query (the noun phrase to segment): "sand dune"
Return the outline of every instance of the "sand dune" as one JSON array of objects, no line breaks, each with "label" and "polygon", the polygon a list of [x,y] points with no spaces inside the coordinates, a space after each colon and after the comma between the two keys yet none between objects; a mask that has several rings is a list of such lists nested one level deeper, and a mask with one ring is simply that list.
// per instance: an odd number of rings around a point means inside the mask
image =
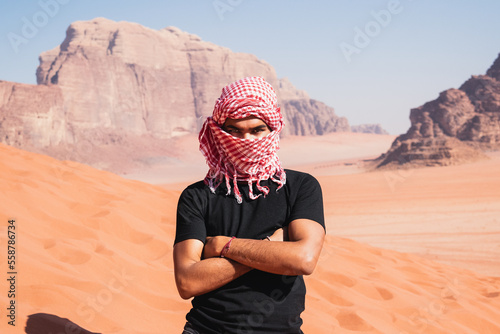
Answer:
[{"label": "sand dune", "polygon": [[[474,255],[485,239],[494,240],[498,235],[491,235],[497,218],[498,184],[492,178],[499,161],[494,159],[474,165],[416,171],[391,187],[383,174],[360,173],[356,164],[332,162],[328,157],[323,161],[314,161],[308,167],[316,171],[324,190],[329,234],[316,271],[307,278],[308,290],[303,330],[309,333],[500,333],[500,279],[480,273],[482,259],[492,266],[498,257],[498,246],[480,253],[483,258]],[[3,309],[0,333],[22,333],[29,314],[46,313],[69,319],[90,331],[108,333],[180,333],[190,303],[179,298],[174,284],[171,255],[174,231],[175,208],[180,186],[164,187],[126,179],[76,163],[66,162],[0,145],[0,218],[2,222],[1,244],[6,245],[7,221],[15,218],[17,226],[16,250],[18,255],[17,315],[15,328],[8,326]],[[448,251],[427,254],[427,258],[408,252],[419,253],[428,246],[440,244],[459,251],[467,242],[468,246],[454,256],[471,256],[454,266],[443,264]],[[410,226],[421,219],[424,239]],[[5,292],[0,296],[1,306],[10,302]],[[456,235],[446,233],[446,224],[454,226]],[[474,218],[479,212],[484,225],[478,225]],[[7,292],[6,280],[2,279],[1,290]],[[482,192],[473,195],[469,192],[475,187]],[[456,239],[471,234],[472,239]],[[388,202],[401,204],[391,208]],[[400,227],[398,218],[406,218]],[[402,247],[406,253],[393,250]]]},{"label": "sand dune", "polygon": [[[6,227],[7,219],[15,218],[17,224],[18,282],[18,327],[16,332],[21,332],[29,314],[44,312],[67,318],[90,330],[111,333],[159,333],[161,328],[180,328],[182,321],[179,310],[186,310],[189,305],[178,297],[173,280],[171,254],[174,229],[173,218],[178,194],[140,182],[127,180],[109,173],[71,162],[60,162],[44,156],[25,152],[1,145],[0,175],[2,188],[0,203],[2,226]],[[8,303],[7,294],[1,294],[2,306]],[[1,322],[2,333],[7,329],[5,321]],[[2,245],[7,233],[2,233]]]},{"label": "sand dune", "polygon": [[498,174],[500,167],[500,157],[492,155],[491,159],[463,165],[395,171],[386,171],[347,175],[320,176],[320,181],[327,191],[325,198],[326,218],[329,224],[329,234],[351,238],[371,245],[420,255],[427,258],[473,270],[483,274],[500,276],[500,178]]}]

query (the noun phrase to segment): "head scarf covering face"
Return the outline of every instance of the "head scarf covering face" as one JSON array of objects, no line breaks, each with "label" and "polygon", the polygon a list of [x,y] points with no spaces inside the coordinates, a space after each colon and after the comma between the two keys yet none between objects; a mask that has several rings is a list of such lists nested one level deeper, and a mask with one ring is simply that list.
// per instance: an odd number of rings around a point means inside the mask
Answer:
[{"label": "head scarf covering face", "polygon": [[[200,150],[205,157],[209,168],[205,181],[213,193],[221,183],[225,180],[228,196],[231,192],[231,182],[233,186],[233,193],[239,204],[243,201],[237,182],[246,181],[249,187],[249,196],[252,200],[269,193],[269,188],[260,185],[260,181],[270,179],[277,183],[279,189],[286,183],[286,175],[276,154],[279,147],[279,135],[284,125],[282,115],[278,106],[276,93],[270,84],[260,77],[248,77],[237,81],[223,88],[221,95],[215,104],[212,116],[207,118],[199,134]],[[242,139],[233,136],[221,129],[227,118],[240,119],[254,116],[264,121],[271,131],[266,137],[254,139]],[[253,183],[261,193],[257,195],[253,194]]]}]

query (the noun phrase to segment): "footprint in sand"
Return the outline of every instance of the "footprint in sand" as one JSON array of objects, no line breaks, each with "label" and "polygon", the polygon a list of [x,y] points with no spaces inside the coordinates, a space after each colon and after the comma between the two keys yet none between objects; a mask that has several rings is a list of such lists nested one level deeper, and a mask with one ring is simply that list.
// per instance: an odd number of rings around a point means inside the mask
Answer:
[{"label": "footprint in sand", "polygon": [[500,296],[500,292],[488,292],[486,293],[485,293],[482,295],[488,298],[495,298]]},{"label": "footprint in sand", "polygon": [[376,287],[376,289],[379,293],[383,300],[390,300],[394,298],[394,295],[388,290],[384,288],[378,287]]},{"label": "footprint in sand", "polygon": [[43,241],[43,248],[45,249],[49,249],[55,246],[56,245],[56,241],[53,239],[47,239]]},{"label": "footprint in sand", "polygon": [[383,300],[385,301],[390,300],[394,298],[394,295],[388,290],[384,288],[375,286],[371,284],[363,283],[357,285],[354,289],[363,295],[371,299],[378,300]]},{"label": "footprint in sand", "polygon": [[356,285],[357,283],[358,282],[354,279],[342,274],[336,273],[332,273],[328,275],[329,280],[333,282],[337,282],[347,287],[352,287]]},{"label": "footprint in sand", "polygon": [[92,218],[97,218],[106,216],[110,214],[110,211],[108,210],[102,210],[98,212],[93,215],[92,214]]},{"label": "footprint in sand", "polygon": [[319,293],[318,298],[322,298],[332,304],[345,307],[355,305],[351,301],[347,300],[343,297],[341,292],[332,285],[330,280],[328,283],[318,280],[315,284],[315,288]]},{"label": "footprint in sand", "polygon": [[94,250],[96,253],[104,255],[110,256],[114,254],[114,252],[108,248],[101,242],[99,242],[96,246]]},{"label": "footprint in sand", "polygon": [[347,330],[354,331],[369,331],[374,329],[372,326],[354,312],[352,311],[341,311],[336,317],[340,327]]},{"label": "footprint in sand", "polygon": [[73,264],[78,265],[83,264],[87,262],[91,259],[91,255],[78,250],[68,250],[63,254],[59,255],[58,259],[62,262],[69,264]]},{"label": "footprint in sand", "polygon": [[64,242],[58,242],[53,239],[46,239],[43,244],[43,246],[51,256],[60,261],[69,264],[82,264],[87,262],[91,259],[91,255],[81,250],[74,246]]}]

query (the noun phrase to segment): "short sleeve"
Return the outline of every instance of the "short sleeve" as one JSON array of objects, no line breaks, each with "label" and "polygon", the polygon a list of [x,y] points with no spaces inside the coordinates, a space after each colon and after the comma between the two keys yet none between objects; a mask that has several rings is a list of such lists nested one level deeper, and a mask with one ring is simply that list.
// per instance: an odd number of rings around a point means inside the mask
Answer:
[{"label": "short sleeve", "polygon": [[206,201],[203,197],[204,192],[200,188],[200,184],[195,184],[187,188],[183,191],[178,201],[176,223],[176,235],[174,244],[189,239],[198,239],[205,243],[206,235],[207,237],[205,222],[205,213]]},{"label": "short sleeve", "polygon": [[318,181],[314,177],[309,174],[303,173],[303,176],[298,183],[298,187],[293,187],[291,199],[292,199],[290,215],[288,221],[290,222],[297,219],[309,219],[317,222],[325,228],[324,217],[323,199],[321,187]]}]

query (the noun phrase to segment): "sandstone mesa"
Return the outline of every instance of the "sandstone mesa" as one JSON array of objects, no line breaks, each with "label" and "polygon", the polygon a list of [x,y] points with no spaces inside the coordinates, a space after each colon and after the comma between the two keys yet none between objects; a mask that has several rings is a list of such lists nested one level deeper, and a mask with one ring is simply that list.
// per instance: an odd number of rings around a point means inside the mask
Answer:
[{"label": "sandstone mesa", "polygon": [[211,114],[213,105],[223,86],[244,76],[262,76],[276,88],[287,125],[283,135],[317,135],[340,131],[351,131],[346,118],[335,115],[334,109],[321,102],[309,98],[306,92],[297,90],[287,78],[278,79],[274,67],[250,54],[236,53],[226,48],[201,40],[198,36],[184,32],[174,26],[155,31],[135,23],[115,22],[101,17],[90,21],[73,22],[67,30],[65,40],[57,47],[40,55],[40,64],[36,73],[38,86],[0,81],[0,142],[20,148],[61,158],[83,162],[107,169],[122,158],[117,151],[127,145],[136,147],[121,155],[138,160],[148,155],[165,155],[169,153],[165,146],[170,138],[198,131],[205,118]]},{"label": "sandstone mesa", "polygon": [[500,54],[493,64],[487,71],[486,75],[473,76],[457,89],[449,89],[440,93],[437,99],[426,103],[420,107],[412,109],[410,115],[411,126],[407,133],[396,138],[388,152],[379,157],[377,163],[378,167],[385,167],[450,165],[485,158],[483,151],[500,148]]}]

